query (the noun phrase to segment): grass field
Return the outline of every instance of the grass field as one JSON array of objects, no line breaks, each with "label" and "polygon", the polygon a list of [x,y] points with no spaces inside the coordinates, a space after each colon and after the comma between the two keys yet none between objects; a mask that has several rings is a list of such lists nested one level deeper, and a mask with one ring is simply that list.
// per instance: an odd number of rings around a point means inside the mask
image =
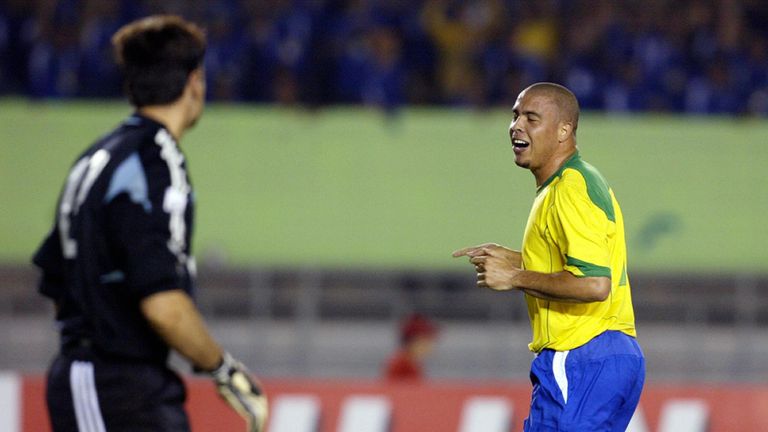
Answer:
[{"label": "grass field", "polygon": [[[491,240],[518,247],[535,189],[532,174],[515,166],[507,137],[508,111],[477,112],[440,109],[411,109],[392,119],[377,112],[352,108],[333,108],[314,112],[250,106],[214,106],[182,143],[196,189],[198,206],[195,248],[200,260],[216,258],[238,265],[286,265],[355,267],[457,268],[449,252],[463,246]],[[744,119],[582,115],[578,139],[583,157],[598,167],[613,187],[624,212],[628,239],[630,266],[632,270],[732,272],[768,272],[768,230],[763,226],[768,210],[768,122]],[[0,262],[25,262],[51,224],[56,197],[66,172],[78,151],[130,112],[125,103],[39,103],[0,99],[0,245]]]}]

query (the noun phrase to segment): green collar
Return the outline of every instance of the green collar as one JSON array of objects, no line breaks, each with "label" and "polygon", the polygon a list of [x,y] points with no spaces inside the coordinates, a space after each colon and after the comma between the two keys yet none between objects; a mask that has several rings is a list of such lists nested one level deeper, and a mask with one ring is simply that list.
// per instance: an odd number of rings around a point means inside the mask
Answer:
[{"label": "green collar", "polygon": [[561,176],[562,173],[566,168],[571,167],[577,164],[582,160],[577,149],[574,154],[561,165],[559,169],[548,178],[542,185],[538,187],[536,193],[537,195],[557,177]]}]

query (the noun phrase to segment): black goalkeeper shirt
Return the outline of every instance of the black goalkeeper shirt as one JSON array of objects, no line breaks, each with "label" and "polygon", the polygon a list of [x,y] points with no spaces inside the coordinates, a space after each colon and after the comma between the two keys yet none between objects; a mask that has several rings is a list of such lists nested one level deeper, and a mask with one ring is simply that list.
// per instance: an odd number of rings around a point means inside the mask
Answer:
[{"label": "black goalkeeper shirt", "polygon": [[59,199],[54,227],[32,260],[43,271],[38,290],[56,303],[62,344],[85,342],[104,354],[120,358],[163,362],[167,360],[169,348],[150,327],[139,309],[140,300],[154,293],[180,288],[193,296],[194,260],[190,253],[193,216],[193,196],[184,158],[175,140],[162,124],[135,113],[109,134],[95,143],[80,156],[70,171]]}]

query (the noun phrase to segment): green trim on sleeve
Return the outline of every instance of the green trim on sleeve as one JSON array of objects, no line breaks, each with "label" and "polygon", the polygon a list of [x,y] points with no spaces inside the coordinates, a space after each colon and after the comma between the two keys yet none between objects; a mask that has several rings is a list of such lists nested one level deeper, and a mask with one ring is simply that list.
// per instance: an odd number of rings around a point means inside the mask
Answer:
[{"label": "green trim on sleeve", "polygon": [[590,263],[568,256],[566,256],[566,265],[573,266],[577,268],[581,271],[583,275],[582,277],[606,277],[611,278],[611,271],[609,267],[600,266]]}]

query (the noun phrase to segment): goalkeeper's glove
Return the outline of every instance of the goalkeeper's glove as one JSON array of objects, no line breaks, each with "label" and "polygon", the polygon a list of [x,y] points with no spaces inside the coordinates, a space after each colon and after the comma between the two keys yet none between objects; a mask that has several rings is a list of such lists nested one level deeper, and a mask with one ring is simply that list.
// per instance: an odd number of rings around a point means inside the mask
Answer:
[{"label": "goalkeeper's glove", "polygon": [[229,353],[224,352],[221,366],[210,372],[220,395],[232,408],[246,420],[248,427],[248,432],[261,432],[265,431],[268,414],[268,405],[267,398],[259,384],[250,377],[249,372],[243,364],[233,358]]}]

